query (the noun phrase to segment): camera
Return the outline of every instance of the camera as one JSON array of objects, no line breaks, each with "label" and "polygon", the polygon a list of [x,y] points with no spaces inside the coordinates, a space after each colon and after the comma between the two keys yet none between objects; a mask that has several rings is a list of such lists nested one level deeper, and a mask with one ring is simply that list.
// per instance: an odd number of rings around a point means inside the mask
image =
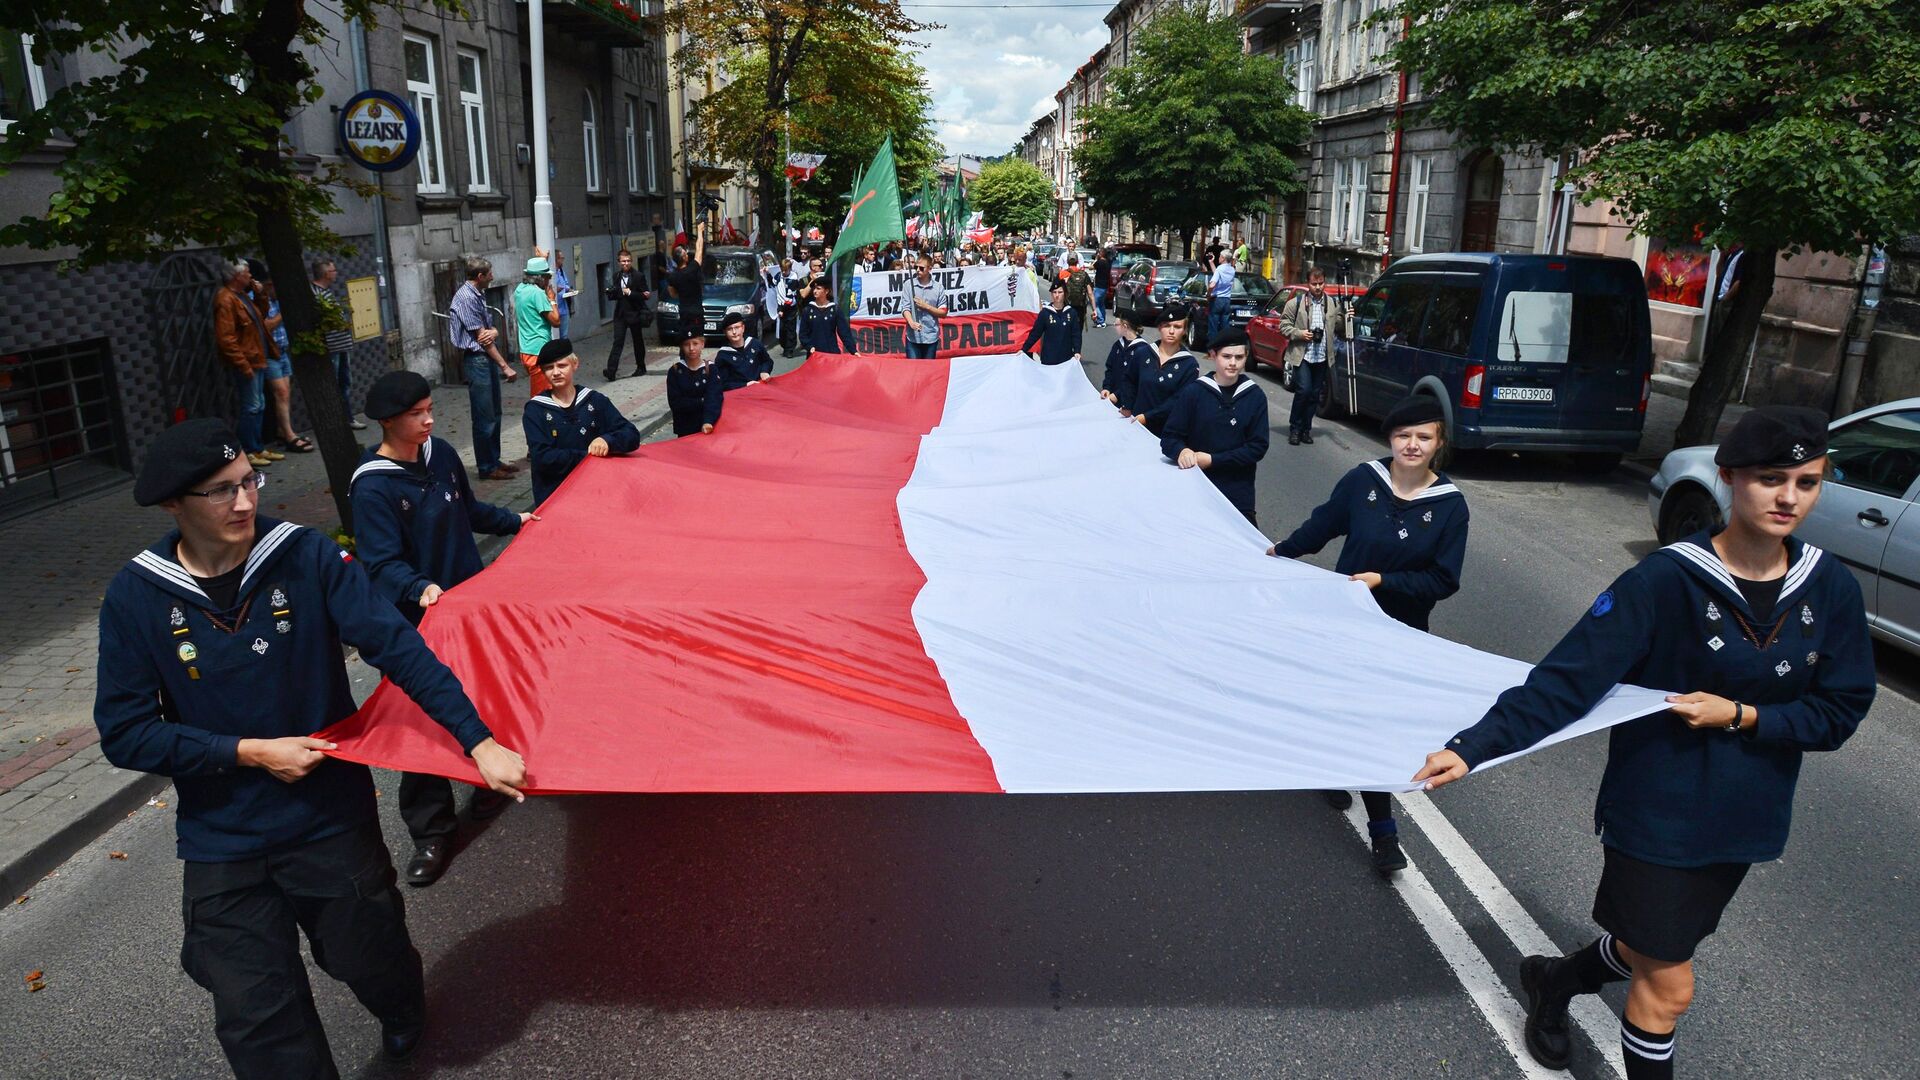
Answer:
[{"label": "camera", "polygon": [[717,195],[703,191],[697,198],[697,209],[699,213],[704,214],[716,212],[721,208],[721,202]]},{"label": "camera", "polygon": [[1324,340],[1324,328],[1316,327],[1311,330],[1311,341],[1316,343]]}]

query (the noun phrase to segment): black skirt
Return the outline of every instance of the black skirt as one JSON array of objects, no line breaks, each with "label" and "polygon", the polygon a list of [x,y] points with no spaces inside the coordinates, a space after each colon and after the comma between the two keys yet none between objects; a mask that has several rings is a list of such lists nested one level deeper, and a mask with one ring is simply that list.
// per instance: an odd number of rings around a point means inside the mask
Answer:
[{"label": "black skirt", "polygon": [[1629,948],[1654,960],[1675,963],[1691,960],[1699,943],[1716,930],[1721,916],[1750,869],[1748,863],[1719,863],[1696,867],[1671,867],[1635,859],[1607,846],[1602,878],[1594,901],[1593,916],[1596,923]]}]

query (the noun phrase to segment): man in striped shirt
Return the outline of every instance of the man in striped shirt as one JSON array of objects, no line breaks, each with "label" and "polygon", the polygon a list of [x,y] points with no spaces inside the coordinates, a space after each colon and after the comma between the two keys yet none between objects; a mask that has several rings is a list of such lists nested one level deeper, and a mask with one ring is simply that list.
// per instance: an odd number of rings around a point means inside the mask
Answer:
[{"label": "man in striped shirt", "polygon": [[[349,355],[354,343],[352,331],[344,328],[329,330],[325,333],[324,345],[334,369],[345,412],[349,419],[349,426],[355,430],[363,430],[368,426],[358,416],[350,402],[351,378]],[[350,327],[352,316],[349,299],[345,293],[334,288],[338,280],[338,270],[333,260],[321,258],[312,263],[312,288],[323,307],[329,302],[343,314]]]}]

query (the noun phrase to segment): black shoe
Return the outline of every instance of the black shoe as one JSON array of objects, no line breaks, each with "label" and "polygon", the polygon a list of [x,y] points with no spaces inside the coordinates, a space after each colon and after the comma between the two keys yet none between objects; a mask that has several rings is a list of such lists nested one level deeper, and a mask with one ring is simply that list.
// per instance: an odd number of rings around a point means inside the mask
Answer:
[{"label": "black shoe", "polygon": [[642,377],[648,374],[647,370],[643,364],[634,372],[634,377]]},{"label": "black shoe", "polygon": [[1551,988],[1554,959],[1537,955],[1524,957],[1520,966],[1520,980],[1526,1004],[1525,1041],[1529,1052],[1539,1064],[1550,1069],[1562,1070],[1567,1068],[1570,1058],[1571,1042],[1567,1024],[1569,997]]},{"label": "black shoe", "polygon": [[619,377],[617,370],[606,370],[602,372],[604,381],[616,381]]},{"label": "black shoe", "polygon": [[1372,863],[1375,870],[1385,877],[1406,867],[1408,862],[1401,848],[1397,835],[1390,834],[1373,838],[1372,843]]},{"label": "black shoe", "polygon": [[514,802],[510,797],[487,789],[475,791],[469,810],[471,819],[477,822],[489,820],[497,816]]},{"label": "black shoe", "polygon": [[1314,441],[1311,432],[1307,431],[1300,434],[1300,442],[1305,445],[1312,445]]},{"label": "black shoe", "polygon": [[1288,444],[1291,445],[1296,446],[1300,444],[1300,437],[1297,432],[1290,432],[1288,438]]},{"label": "black shoe", "polygon": [[405,1026],[390,1025],[382,1022],[382,1051],[389,1060],[400,1061],[407,1059],[416,1051],[424,1030],[424,1023],[418,1022]]},{"label": "black shoe", "polygon": [[418,843],[414,855],[408,864],[405,877],[408,885],[416,887],[430,886],[442,876],[450,863],[451,853],[448,841],[444,839],[429,839]]},{"label": "black shoe", "polygon": [[1353,804],[1353,797],[1350,791],[1342,790],[1325,790],[1321,793],[1329,805],[1335,810],[1344,811],[1350,808]]}]

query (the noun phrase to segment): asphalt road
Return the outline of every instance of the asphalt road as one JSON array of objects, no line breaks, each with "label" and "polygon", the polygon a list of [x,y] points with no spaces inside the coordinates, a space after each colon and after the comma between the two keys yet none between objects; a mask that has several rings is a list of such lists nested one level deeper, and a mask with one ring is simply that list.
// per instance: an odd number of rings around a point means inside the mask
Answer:
[{"label": "asphalt road", "polygon": [[[579,797],[538,800],[464,834],[465,849],[440,885],[409,893],[411,926],[426,962],[435,1025],[416,1063],[396,1070],[377,1061],[377,1027],[338,984],[313,974],[337,1061],[346,1076],[981,1077],[1528,1076],[1499,1031],[1513,1013],[1516,922],[1534,923],[1560,947],[1584,943],[1600,858],[1590,814],[1605,743],[1592,737],[1539,753],[1442,792],[1401,825],[1424,889],[1375,879],[1352,825],[1310,793],[1072,797],[942,796]],[[1910,1076],[1920,1055],[1920,977],[1906,955],[1920,935],[1913,849],[1916,707],[1906,695],[1884,690],[1868,722],[1843,751],[1808,760],[1788,857],[1754,872],[1700,958],[1700,991],[1679,1038],[1682,1076]],[[208,1000],[178,969],[179,902],[170,805],[137,812],[0,915],[0,1073],[11,1076],[223,1076]],[[1576,478],[1563,461],[1485,458],[1455,471],[1475,513],[1463,593],[1438,608],[1434,632],[1490,650],[1536,660],[1610,579],[1652,548],[1641,480]],[[1300,522],[1346,468],[1385,451],[1370,426],[1322,422],[1312,448],[1284,444],[1286,394],[1262,373],[1280,433],[1261,471],[1259,516],[1272,537]],[[391,805],[397,778],[380,774],[390,845],[404,859],[407,840]],[[1583,1038],[1573,1075],[1606,1078],[1613,1067]],[[1889,655],[1881,668],[1891,686],[1920,685],[1912,662]],[[1087,355],[1103,358],[1111,335],[1091,331]],[[21,977],[42,970],[46,989],[29,994]]]}]

